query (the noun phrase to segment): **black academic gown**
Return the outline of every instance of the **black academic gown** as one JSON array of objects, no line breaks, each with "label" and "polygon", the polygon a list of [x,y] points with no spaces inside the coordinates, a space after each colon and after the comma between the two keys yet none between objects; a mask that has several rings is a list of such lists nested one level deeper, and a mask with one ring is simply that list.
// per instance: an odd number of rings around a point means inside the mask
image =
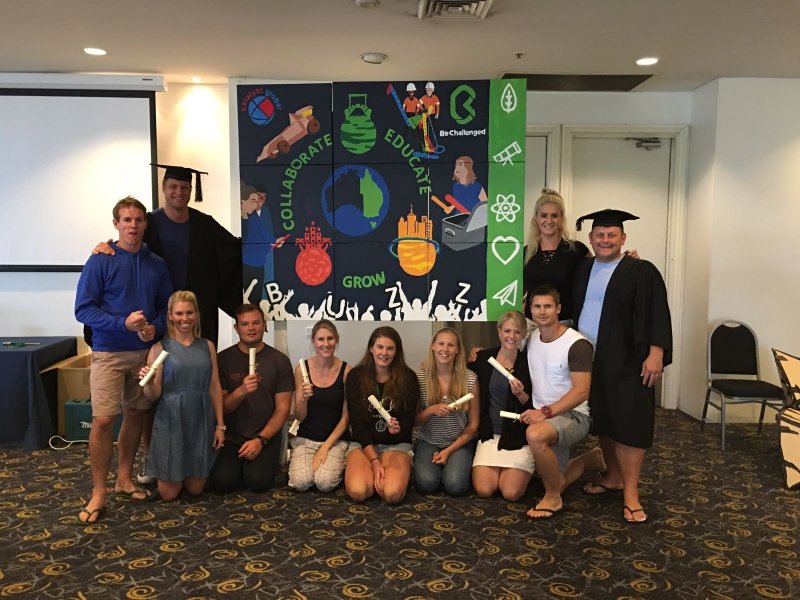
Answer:
[{"label": "black academic gown", "polygon": [[[619,443],[638,448],[652,447],[654,427],[655,401],[655,389],[642,384],[641,368],[652,344],[664,349],[664,367],[672,362],[672,331],[665,284],[658,270],[648,261],[624,256],[610,278],[605,294],[598,332],[589,402],[593,422],[592,433],[606,436]],[[594,259],[590,258],[579,266],[576,274],[574,294],[575,304],[575,321],[578,328]]]},{"label": "black academic gown", "polygon": [[[236,310],[242,303],[242,265],[241,242],[209,215],[189,207],[190,219],[188,258],[186,288],[194,292],[198,299],[200,313],[202,336],[217,344],[218,332],[218,307],[234,319]],[[153,225],[145,230],[144,240],[156,254],[161,254],[162,248],[157,226]]]}]

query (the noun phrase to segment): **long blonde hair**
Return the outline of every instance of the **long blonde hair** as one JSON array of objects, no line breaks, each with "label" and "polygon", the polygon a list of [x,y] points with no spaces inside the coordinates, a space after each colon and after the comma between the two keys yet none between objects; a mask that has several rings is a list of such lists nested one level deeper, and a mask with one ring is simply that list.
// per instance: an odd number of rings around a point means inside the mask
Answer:
[{"label": "long blonde hair", "polygon": [[168,300],[168,312],[166,337],[175,339],[175,327],[169,315],[172,313],[173,307],[176,303],[183,302],[191,303],[194,308],[196,316],[196,321],[193,328],[193,333],[194,337],[199,338],[201,334],[200,316],[199,309],[196,297],[193,292],[186,290],[180,290],[173,293]]},{"label": "long blonde hair", "polygon": [[[458,333],[450,327],[445,327],[440,329],[433,335],[429,348],[424,377],[425,387],[428,405],[442,403],[446,394],[449,398],[448,403],[452,402],[465,395],[468,390],[468,385],[465,350],[463,343]],[[439,335],[447,332],[457,339],[457,353],[454,360],[452,376],[449,389],[445,391],[440,389],[436,368],[435,355],[433,347]],[[469,403],[460,406],[457,410],[466,411]]]},{"label": "long blonde hair", "polygon": [[540,196],[535,203],[533,215],[531,217],[528,238],[526,242],[527,246],[525,261],[526,263],[531,260],[538,251],[541,237],[538,225],[536,219],[540,211],[545,204],[552,204],[556,206],[561,214],[561,221],[559,233],[561,239],[569,245],[571,251],[574,247],[574,241],[570,238],[568,234],[564,200],[558,192],[549,188],[543,188]]}]

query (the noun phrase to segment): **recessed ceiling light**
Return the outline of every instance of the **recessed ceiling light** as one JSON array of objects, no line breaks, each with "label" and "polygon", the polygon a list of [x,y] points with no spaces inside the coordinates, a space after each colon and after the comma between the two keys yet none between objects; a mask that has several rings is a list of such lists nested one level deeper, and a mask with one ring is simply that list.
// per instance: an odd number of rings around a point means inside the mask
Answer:
[{"label": "recessed ceiling light", "polygon": [[99,48],[87,47],[82,50],[87,54],[95,56],[103,56],[107,54],[106,50]]},{"label": "recessed ceiling light", "polygon": [[650,66],[655,64],[659,62],[659,59],[656,57],[644,57],[636,60],[636,64],[640,66]]},{"label": "recessed ceiling light", "polygon": [[380,5],[380,0],[353,0],[354,4],[358,7],[363,8],[374,8]]},{"label": "recessed ceiling light", "polygon": [[387,59],[387,55],[380,53],[369,52],[371,53],[365,53],[361,55],[361,59],[365,62],[371,64],[381,64]]},{"label": "recessed ceiling light", "polygon": [[193,76],[192,78],[192,82],[196,84],[197,84],[201,83],[202,79],[198,76]]}]

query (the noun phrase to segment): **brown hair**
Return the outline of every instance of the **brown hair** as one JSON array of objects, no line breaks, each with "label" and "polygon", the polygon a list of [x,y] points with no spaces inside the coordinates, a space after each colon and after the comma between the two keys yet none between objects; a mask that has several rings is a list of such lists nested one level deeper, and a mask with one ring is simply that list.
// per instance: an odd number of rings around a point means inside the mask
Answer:
[{"label": "brown hair", "polygon": [[408,382],[407,375],[410,370],[405,362],[402,341],[398,332],[390,326],[383,326],[375,329],[369,337],[367,349],[359,364],[361,368],[359,375],[359,387],[362,398],[366,399],[369,395],[375,393],[377,383],[375,362],[371,350],[379,337],[389,338],[395,345],[396,353],[389,367],[389,378],[384,387],[384,394],[397,399],[401,404],[401,410],[407,411],[418,403],[419,398],[409,398]]},{"label": "brown hair", "polygon": [[122,208],[133,208],[141,210],[143,213],[145,220],[147,219],[147,209],[139,200],[134,197],[129,195],[117,202],[112,209],[112,215],[115,222],[119,221],[120,217],[119,213]]}]

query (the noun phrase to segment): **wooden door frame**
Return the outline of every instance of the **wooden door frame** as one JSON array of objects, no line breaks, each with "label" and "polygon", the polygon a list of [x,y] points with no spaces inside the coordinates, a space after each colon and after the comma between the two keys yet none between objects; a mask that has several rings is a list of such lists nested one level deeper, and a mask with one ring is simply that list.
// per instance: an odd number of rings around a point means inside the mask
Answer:
[{"label": "wooden door frame", "polygon": [[599,138],[612,139],[628,137],[656,137],[672,139],[669,182],[666,262],[666,272],[665,277],[672,320],[673,342],[673,363],[665,372],[663,380],[662,407],[669,409],[677,409],[680,377],[681,353],[680,333],[683,313],[684,259],[688,169],[688,155],[689,125],[640,125],[606,126],[571,124],[561,126],[560,145],[561,149],[559,171],[560,190],[565,200],[567,214],[571,214],[571,204],[573,181],[572,161],[574,140],[578,138]]}]

